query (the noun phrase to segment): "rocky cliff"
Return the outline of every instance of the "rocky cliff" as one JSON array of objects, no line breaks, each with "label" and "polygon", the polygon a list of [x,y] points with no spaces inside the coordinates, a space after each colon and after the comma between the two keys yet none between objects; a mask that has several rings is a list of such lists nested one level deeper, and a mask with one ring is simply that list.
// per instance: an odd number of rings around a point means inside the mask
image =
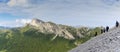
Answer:
[{"label": "rocky cliff", "polygon": [[[52,40],[54,40],[57,36],[66,38],[67,39],[71,39],[69,40],[75,39],[74,35],[69,32],[66,28],[68,26],[64,26],[50,22],[45,22],[39,19],[33,19],[30,24],[31,25],[39,29],[41,31],[39,32],[46,33],[52,33],[56,34],[53,38]],[[76,29],[75,28],[76,33],[75,34],[80,37],[82,37],[81,33],[76,31],[78,30]]]}]

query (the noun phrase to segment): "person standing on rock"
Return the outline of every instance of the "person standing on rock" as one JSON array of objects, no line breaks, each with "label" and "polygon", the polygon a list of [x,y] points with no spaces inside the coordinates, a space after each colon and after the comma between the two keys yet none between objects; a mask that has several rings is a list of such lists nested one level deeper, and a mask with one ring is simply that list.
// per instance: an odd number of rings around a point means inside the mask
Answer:
[{"label": "person standing on rock", "polygon": [[99,35],[97,34],[99,33],[95,32],[95,36]]},{"label": "person standing on rock", "polygon": [[120,26],[119,25],[119,22],[117,20],[116,22],[116,27]]},{"label": "person standing on rock", "polygon": [[106,32],[110,31],[109,30],[109,26],[106,26]]}]

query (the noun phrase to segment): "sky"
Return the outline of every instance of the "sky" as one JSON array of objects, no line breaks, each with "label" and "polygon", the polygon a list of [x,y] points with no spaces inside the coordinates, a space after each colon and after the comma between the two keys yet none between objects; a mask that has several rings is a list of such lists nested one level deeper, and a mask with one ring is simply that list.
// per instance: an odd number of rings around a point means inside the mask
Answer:
[{"label": "sky", "polygon": [[115,20],[120,21],[120,0],[0,0],[0,26],[5,26],[14,27],[23,26],[26,24],[24,23],[29,23],[33,18],[37,18],[42,20],[45,21],[51,21],[55,23],[60,24],[75,26],[86,26],[90,27],[103,26],[108,26],[113,27],[115,24]]}]

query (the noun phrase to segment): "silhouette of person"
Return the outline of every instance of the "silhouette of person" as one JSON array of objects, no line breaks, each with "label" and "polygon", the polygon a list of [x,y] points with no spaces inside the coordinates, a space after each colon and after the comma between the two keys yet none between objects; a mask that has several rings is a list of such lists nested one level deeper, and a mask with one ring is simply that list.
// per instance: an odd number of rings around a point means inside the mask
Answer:
[{"label": "silhouette of person", "polygon": [[101,29],[101,35],[103,33],[103,29]]},{"label": "silhouette of person", "polygon": [[116,22],[116,27],[120,26],[119,25],[119,22],[117,20]]},{"label": "silhouette of person", "polygon": [[106,32],[110,31],[109,30],[109,26],[106,26]]},{"label": "silhouette of person", "polygon": [[95,36],[97,36],[97,32],[95,32]]}]

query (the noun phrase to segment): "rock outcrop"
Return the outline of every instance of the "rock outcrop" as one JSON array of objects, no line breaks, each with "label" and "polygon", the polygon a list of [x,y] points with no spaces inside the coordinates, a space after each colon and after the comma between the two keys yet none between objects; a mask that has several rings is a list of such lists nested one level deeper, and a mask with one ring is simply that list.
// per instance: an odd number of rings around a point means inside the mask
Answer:
[{"label": "rock outcrop", "polygon": [[114,26],[114,28],[109,31],[110,32],[103,33],[103,34],[93,38],[88,41],[87,42],[80,45],[78,47],[71,50],[68,52],[120,52],[120,27],[116,28]]},{"label": "rock outcrop", "polygon": [[76,38],[69,32],[64,28],[63,30],[62,26],[56,24],[51,22],[45,22],[41,20],[37,19],[33,19],[31,23],[29,24],[36,27],[41,31],[39,32],[46,33],[54,33],[55,35],[52,40],[54,40],[57,36],[67,38],[65,39],[70,39],[71,40]]}]

